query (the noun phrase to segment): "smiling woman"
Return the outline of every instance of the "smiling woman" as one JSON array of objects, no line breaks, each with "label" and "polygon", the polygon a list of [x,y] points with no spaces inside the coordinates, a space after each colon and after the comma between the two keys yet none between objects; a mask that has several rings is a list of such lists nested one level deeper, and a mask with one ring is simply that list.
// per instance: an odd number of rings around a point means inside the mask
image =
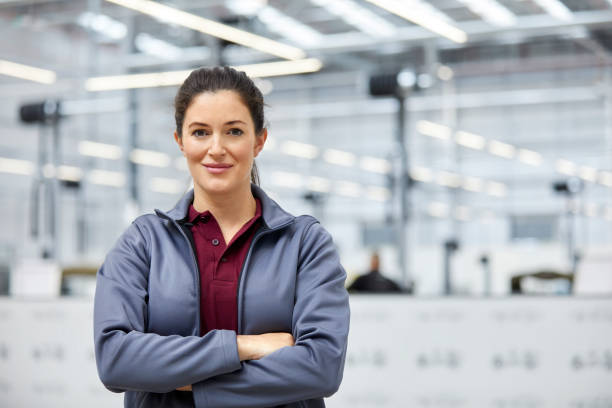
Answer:
[{"label": "smiling woman", "polygon": [[194,70],[178,91],[175,101],[176,130],[174,137],[187,162],[195,186],[170,211],[144,215],[136,219],[108,254],[98,274],[94,310],[94,328],[96,361],[100,378],[109,391],[125,392],[125,407],[253,407],[258,406],[323,407],[323,398],[336,392],[342,379],[349,326],[348,296],[344,287],[345,275],[330,234],[311,216],[294,216],[286,212],[259,187],[254,161],[266,143],[262,94],[246,74],[226,67]]}]

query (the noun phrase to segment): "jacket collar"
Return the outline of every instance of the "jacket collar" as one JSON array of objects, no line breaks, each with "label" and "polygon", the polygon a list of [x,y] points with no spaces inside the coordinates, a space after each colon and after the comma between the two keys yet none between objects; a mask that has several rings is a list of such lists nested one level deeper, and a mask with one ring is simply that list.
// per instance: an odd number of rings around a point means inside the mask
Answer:
[{"label": "jacket collar", "polygon": [[[268,228],[273,230],[284,227],[294,221],[295,217],[284,210],[259,187],[255,184],[251,184],[251,190],[254,196],[260,199],[262,206],[262,217],[265,224]],[[194,198],[194,190],[192,189],[182,196],[174,208],[166,212],[156,209],[155,212],[159,217],[169,219],[176,221],[182,221],[187,219],[189,207]]]}]

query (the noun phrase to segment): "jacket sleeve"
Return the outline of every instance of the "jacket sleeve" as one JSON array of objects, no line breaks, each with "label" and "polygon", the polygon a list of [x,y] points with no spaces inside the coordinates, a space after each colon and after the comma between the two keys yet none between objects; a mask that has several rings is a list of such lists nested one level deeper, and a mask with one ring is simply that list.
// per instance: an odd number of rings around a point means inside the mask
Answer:
[{"label": "jacket sleeve", "polygon": [[300,251],[297,275],[295,302],[293,314],[293,334],[296,346],[282,348],[260,360],[243,361],[243,369],[194,384],[192,388],[196,407],[246,407],[275,406],[292,402],[330,396],[339,388],[343,373],[349,326],[349,311],[348,294],[344,286],[346,275],[341,265],[330,235],[316,222],[306,231]]},{"label": "jacket sleeve", "polygon": [[98,272],[94,305],[94,339],[96,363],[100,379],[109,390],[116,392],[134,390],[163,393],[214,376],[240,369],[235,333],[227,330],[212,331],[203,337],[174,335],[164,336],[146,332],[149,264],[150,257],[146,241],[138,225],[134,222],[120,238],[108,254],[102,266]]}]

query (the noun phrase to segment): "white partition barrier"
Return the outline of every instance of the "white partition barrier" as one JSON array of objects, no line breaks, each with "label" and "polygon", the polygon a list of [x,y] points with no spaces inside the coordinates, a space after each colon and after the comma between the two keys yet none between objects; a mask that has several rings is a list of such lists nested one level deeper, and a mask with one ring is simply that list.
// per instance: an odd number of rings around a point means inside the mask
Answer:
[{"label": "white partition barrier", "polygon": [[[393,296],[362,296],[351,298],[351,331],[344,380],[339,392],[327,401],[329,408],[354,407],[406,407],[429,408],[463,407],[526,408],[612,408],[612,298],[504,298],[494,299],[440,298],[423,299]],[[92,331],[92,302],[82,300],[28,301],[6,298],[0,300],[0,407],[122,407],[122,395],[108,392],[98,380],[93,356]]]}]

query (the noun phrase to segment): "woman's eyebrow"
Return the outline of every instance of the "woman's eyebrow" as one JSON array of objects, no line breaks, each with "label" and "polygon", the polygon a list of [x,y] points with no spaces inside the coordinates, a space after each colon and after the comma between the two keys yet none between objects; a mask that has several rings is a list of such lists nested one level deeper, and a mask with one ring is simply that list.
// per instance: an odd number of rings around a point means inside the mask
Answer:
[{"label": "woman's eyebrow", "polygon": [[190,128],[194,126],[207,127],[211,127],[208,124],[200,122],[193,122],[188,125],[188,128]]},{"label": "woman's eyebrow", "polygon": [[239,120],[231,120],[233,121],[229,121],[224,124],[229,125],[230,125],[238,123],[245,124],[247,124],[243,121]]}]

